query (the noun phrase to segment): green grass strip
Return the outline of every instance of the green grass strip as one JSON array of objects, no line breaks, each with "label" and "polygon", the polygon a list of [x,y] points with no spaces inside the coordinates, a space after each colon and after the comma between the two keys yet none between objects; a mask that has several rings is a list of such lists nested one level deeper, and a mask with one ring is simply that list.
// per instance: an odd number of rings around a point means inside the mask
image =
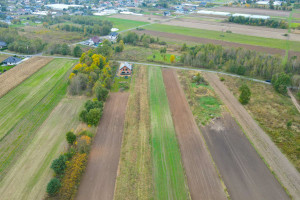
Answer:
[{"label": "green grass strip", "polygon": [[[232,33],[226,33],[217,31],[205,30],[200,29],[183,27],[167,25],[159,24],[151,24],[151,25],[143,27],[145,29],[156,31],[171,33],[183,35],[209,39],[218,40],[243,44],[246,44],[260,46],[273,48],[282,49],[286,50],[286,40],[268,38],[244,35]],[[290,46],[290,50],[296,51],[300,51],[300,42],[294,41],[293,41]]]},{"label": "green grass strip", "polygon": [[155,199],[181,199],[179,200],[189,199],[189,193],[181,160],[181,155],[177,141],[174,127],[164,85],[161,69],[156,67],[151,67],[149,71],[150,99],[151,127],[152,139],[153,166],[153,170],[155,193]]}]

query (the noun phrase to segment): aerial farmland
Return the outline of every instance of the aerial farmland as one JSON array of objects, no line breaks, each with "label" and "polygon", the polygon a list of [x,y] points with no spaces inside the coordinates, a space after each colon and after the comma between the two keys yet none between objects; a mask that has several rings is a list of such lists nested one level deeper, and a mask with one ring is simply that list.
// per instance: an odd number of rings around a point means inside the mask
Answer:
[{"label": "aerial farmland", "polygon": [[250,1],[244,2],[217,0],[208,2],[178,1],[136,2],[74,1],[67,2],[17,1],[0,2],[0,200],[199,200],[296,200],[300,199],[300,22],[300,3],[296,1]]}]

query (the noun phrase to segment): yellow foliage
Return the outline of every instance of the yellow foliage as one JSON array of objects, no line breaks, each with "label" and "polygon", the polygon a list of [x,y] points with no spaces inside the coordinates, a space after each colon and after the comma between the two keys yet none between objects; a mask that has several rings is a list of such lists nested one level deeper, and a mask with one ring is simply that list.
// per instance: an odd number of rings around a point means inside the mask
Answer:
[{"label": "yellow foliage", "polygon": [[71,73],[69,76],[69,79],[71,79],[75,76],[77,75],[75,73]]},{"label": "yellow foliage", "polygon": [[173,55],[171,55],[170,58],[171,63],[173,63],[175,60],[175,56]]},{"label": "yellow foliage", "polygon": [[78,70],[78,71],[84,66],[80,63],[76,65],[75,66],[73,69],[74,70]]},{"label": "yellow foliage", "polygon": [[88,144],[88,146],[91,142],[91,138],[88,136],[84,135],[79,138],[87,143],[85,144]]}]

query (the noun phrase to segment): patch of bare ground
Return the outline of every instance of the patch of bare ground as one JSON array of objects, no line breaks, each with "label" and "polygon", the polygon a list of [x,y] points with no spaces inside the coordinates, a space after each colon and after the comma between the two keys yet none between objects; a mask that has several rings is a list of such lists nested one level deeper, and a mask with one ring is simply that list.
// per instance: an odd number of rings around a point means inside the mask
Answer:
[{"label": "patch of bare ground", "polygon": [[175,70],[165,69],[163,72],[164,82],[173,119],[177,137],[179,142],[184,168],[187,176],[188,184],[190,191],[191,199],[217,199],[215,200],[227,199],[220,178],[211,158],[207,148],[203,137],[200,133],[188,104],[184,93],[179,83]]},{"label": "patch of bare ground", "polygon": [[289,17],[290,11],[275,10],[267,9],[253,8],[235,7],[228,7],[222,6],[224,7],[218,7],[212,8],[209,10],[218,11],[226,12],[237,13],[251,14],[258,15],[265,15],[281,17]]},{"label": "patch of bare ground", "polygon": [[210,73],[206,73],[205,77],[224,103],[226,104],[231,113],[241,126],[247,136],[259,153],[264,159],[270,168],[274,172],[281,183],[287,190],[294,199],[300,199],[300,175],[296,169],[273,142],[270,138],[258,125],[246,110],[233,95],[228,89],[219,79],[217,75]]},{"label": "patch of bare ground", "polygon": [[105,200],[112,200],[114,195],[115,183],[119,161],[122,139],[124,124],[125,115],[129,93],[117,92],[119,93],[111,93],[105,104],[103,115],[98,127],[97,133],[94,139],[91,149],[86,170],[81,180],[76,199],[79,200],[94,200],[98,199]]},{"label": "patch of bare ground", "polygon": [[25,61],[6,72],[1,75],[0,76],[0,86],[1,84],[0,91],[0,98],[12,89],[14,88],[33,74],[51,61],[54,58],[38,57],[34,57]]},{"label": "patch of bare ground", "polygon": [[150,121],[148,95],[148,78],[147,67],[135,67],[135,72],[131,84],[131,91],[128,102],[128,107],[126,113],[124,129],[124,133],[121,151],[119,170],[116,183],[116,188],[114,196],[114,200],[135,199],[153,199],[152,165],[151,147],[150,140]]},{"label": "patch of bare ground", "polygon": [[[180,41],[198,43],[206,44],[209,43],[225,46],[230,47],[237,47],[235,48],[241,47],[247,49],[256,51],[270,54],[274,54],[285,55],[285,50],[280,49],[257,46],[244,44],[229,42],[218,40],[209,39],[196,37],[183,35],[171,33],[162,32],[149,30],[144,30],[140,31],[134,31],[138,33],[143,33],[158,37],[168,38],[176,41]],[[295,53],[295,54],[299,55],[300,53],[299,52]]]},{"label": "patch of bare ground", "polygon": [[[177,18],[170,21],[164,22],[162,24],[185,27],[190,28],[196,28],[200,29],[225,32],[226,31],[230,31],[233,33],[245,35],[261,37],[279,39],[285,40],[288,38],[287,37],[283,35],[289,31],[286,29],[278,29],[265,27],[255,26],[236,24],[232,23],[220,22],[207,21],[203,20],[181,18]],[[300,41],[300,35],[291,33],[289,35],[289,39],[292,41]]]},{"label": "patch of bare ground", "polygon": [[273,200],[277,199],[279,200],[290,199],[282,187],[261,159],[244,134],[236,122],[229,113],[224,113],[223,117],[215,119],[212,123],[204,127],[200,127],[213,158],[216,163],[229,192],[231,199],[236,200],[242,199],[245,200],[261,199],[268,200]]}]

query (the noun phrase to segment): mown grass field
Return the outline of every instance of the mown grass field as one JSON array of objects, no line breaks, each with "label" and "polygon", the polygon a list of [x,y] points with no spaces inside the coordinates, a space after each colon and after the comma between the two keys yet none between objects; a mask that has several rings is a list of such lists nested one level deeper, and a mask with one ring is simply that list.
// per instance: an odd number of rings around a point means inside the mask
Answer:
[{"label": "mown grass field", "polygon": [[66,146],[65,133],[71,129],[75,129],[79,124],[79,114],[86,99],[84,98],[64,98],[53,111],[37,131],[31,142],[21,156],[6,175],[0,182],[0,187],[1,199],[24,199],[43,199],[45,195],[47,182],[52,178],[52,171],[50,167],[52,161],[59,156]]},{"label": "mown grass field", "polygon": [[67,72],[77,61],[64,59],[55,59],[22,83],[8,93],[0,99],[0,117],[1,119],[0,124],[1,128],[0,133],[0,178],[2,178],[11,165],[17,158],[27,147],[33,137],[40,126],[63,97],[66,93],[67,87]]},{"label": "mown grass field", "polygon": [[[275,92],[272,86],[260,83],[249,81],[241,80],[242,79],[226,76],[224,76],[225,78],[224,84],[230,89],[237,98],[239,98],[239,93],[238,89],[242,84],[245,81],[249,87],[251,91],[251,98],[249,103],[245,107],[247,110],[259,124],[262,129],[267,133],[274,142],[280,149],[289,159],[295,166],[299,172],[300,168],[300,162],[299,158],[300,152],[300,114],[293,104],[291,100],[288,96],[284,96]],[[287,125],[288,121],[292,122],[290,129]]]},{"label": "mown grass field", "polygon": [[153,170],[155,199],[190,199],[189,192],[181,160],[181,156],[170,111],[163,80],[161,69],[157,67],[151,67],[149,70],[150,104],[150,111],[152,142]]},{"label": "mown grass field", "polygon": [[121,151],[119,167],[119,171],[116,183],[116,188],[114,196],[114,200],[133,199],[153,199],[153,195],[152,162],[150,124],[149,106],[148,91],[148,75],[146,67],[135,67],[135,72],[132,78],[130,89],[130,94],[126,114],[123,137],[123,141]]},{"label": "mown grass field", "polygon": [[[203,30],[202,29],[190,28],[176,26],[157,24],[151,24],[151,25],[143,27],[145,29],[156,31],[171,33],[189,36],[204,38],[210,39],[219,40],[244,44],[254,45],[273,48],[283,49],[287,49],[287,45],[286,40],[259,37],[242,35],[241,34],[229,33],[225,33],[217,31]],[[300,51],[300,42],[294,41],[290,44],[289,50],[298,51]]]},{"label": "mown grass field", "polygon": [[142,25],[149,24],[148,22],[137,21],[133,20],[123,19],[110,17],[102,16],[94,16],[96,17],[105,20],[111,21],[113,23],[113,27],[119,29],[119,31],[127,30],[128,29],[137,27]]},{"label": "mown grass field", "polygon": [[[171,54],[166,54],[164,55],[162,54],[158,51],[154,51],[153,54],[147,57],[147,60],[150,61],[165,63],[167,63],[171,64],[171,59],[170,61]],[[180,60],[180,56],[176,55],[174,55],[175,57],[175,61],[173,62],[179,62]]]}]

